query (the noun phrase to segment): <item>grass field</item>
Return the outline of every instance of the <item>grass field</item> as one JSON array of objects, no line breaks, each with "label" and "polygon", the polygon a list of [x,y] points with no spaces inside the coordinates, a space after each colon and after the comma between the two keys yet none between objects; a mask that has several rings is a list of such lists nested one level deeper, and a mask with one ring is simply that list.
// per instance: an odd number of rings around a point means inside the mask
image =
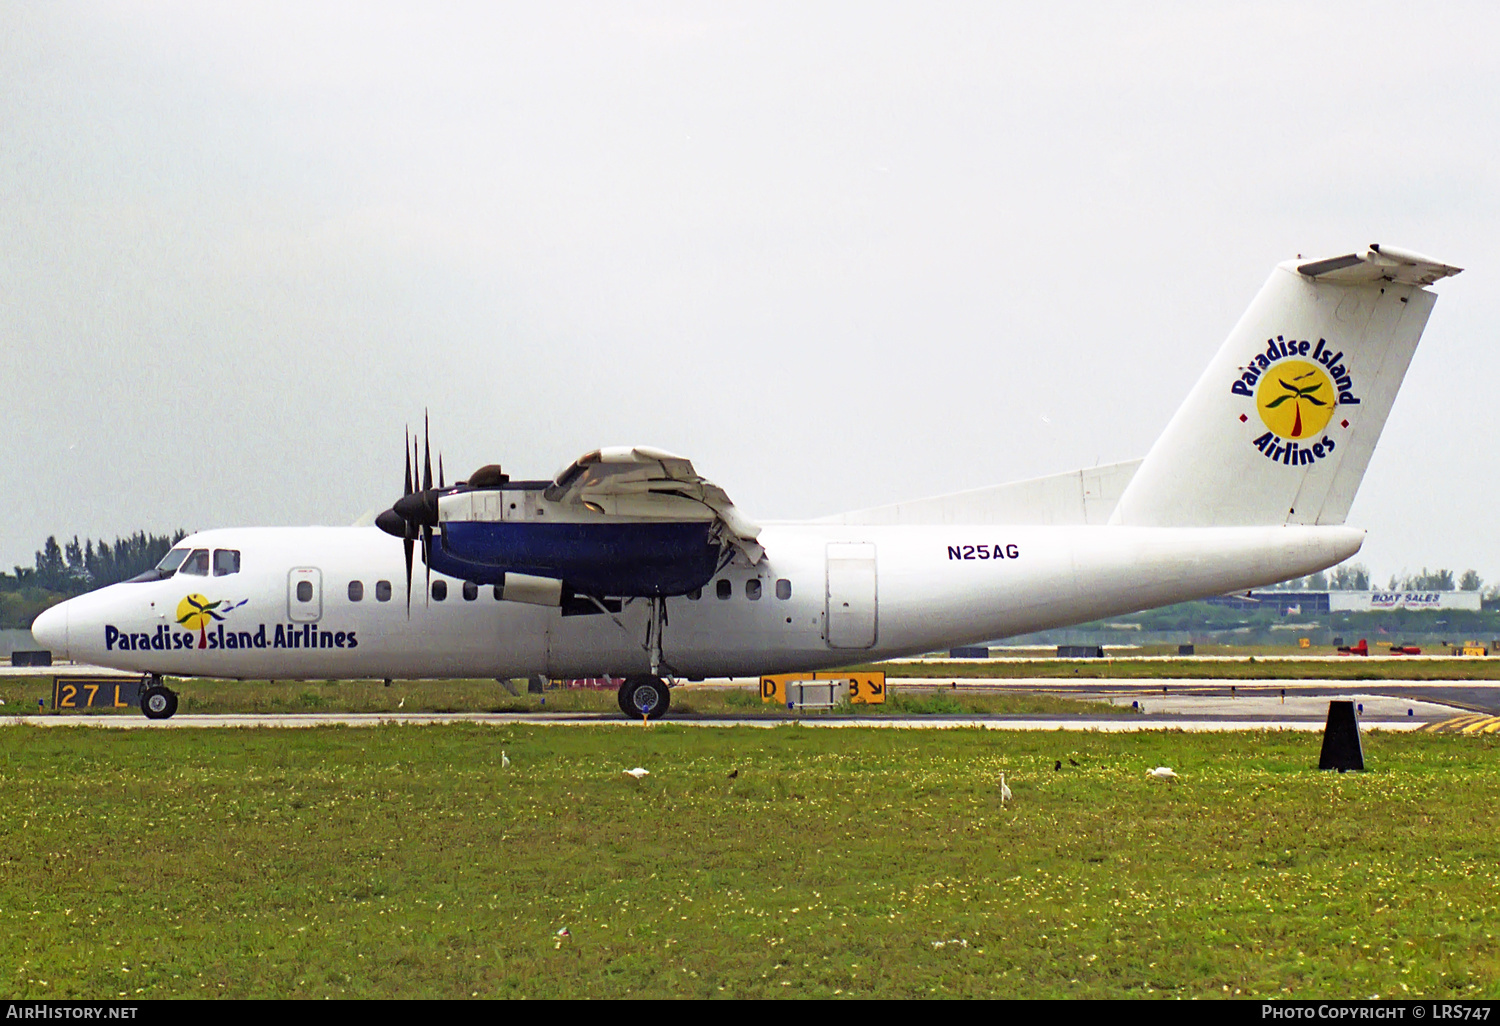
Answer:
[{"label": "grass field", "polygon": [[[14,998],[205,995],[397,997],[548,996],[1500,996],[1500,900],[1494,828],[1500,781],[1495,738],[1367,734],[1368,774],[1318,773],[1316,735],[1042,734],[976,731],[545,727],[522,725],[124,732],[0,727],[0,977]],[[1170,785],[1143,775],[1162,762],[1183,775]],[[1003,770],[1016,797],[1002,808],[996,780]],[[638,764],[652,772],[639,783],[621,772]]]}]

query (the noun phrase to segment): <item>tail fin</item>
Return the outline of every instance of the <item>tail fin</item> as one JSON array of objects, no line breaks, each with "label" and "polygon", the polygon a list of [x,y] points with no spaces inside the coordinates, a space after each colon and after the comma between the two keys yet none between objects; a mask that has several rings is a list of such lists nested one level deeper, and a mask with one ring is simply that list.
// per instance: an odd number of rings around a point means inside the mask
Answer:
[{"label": "tail fin", "polygon": [[1278,266],[1131,480],[1109,522],[1139,526],[1338,525],[1344,521],[1437,296],[1422,287],[1461,270],[1412,253],[1372,245],[1368,252],[1313,262],[1288,262]]}]

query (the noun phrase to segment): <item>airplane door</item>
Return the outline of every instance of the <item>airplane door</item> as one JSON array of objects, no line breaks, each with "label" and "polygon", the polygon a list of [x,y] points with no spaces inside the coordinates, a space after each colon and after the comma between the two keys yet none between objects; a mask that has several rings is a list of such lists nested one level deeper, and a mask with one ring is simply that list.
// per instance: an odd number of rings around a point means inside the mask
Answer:
[{"label": "airplane door", "polygon": [[873,543],[829,543],[827,547],[827,645],[835,649],[865,649],[874,645],[877,631],[877,597],[876,548]]},{"label": "airplane door", "polygon": [[292,622],[303,623],[317,622],[321,615],[321,573],[318,568],[293,568],[289,573],[288,582],[288,617]]}]

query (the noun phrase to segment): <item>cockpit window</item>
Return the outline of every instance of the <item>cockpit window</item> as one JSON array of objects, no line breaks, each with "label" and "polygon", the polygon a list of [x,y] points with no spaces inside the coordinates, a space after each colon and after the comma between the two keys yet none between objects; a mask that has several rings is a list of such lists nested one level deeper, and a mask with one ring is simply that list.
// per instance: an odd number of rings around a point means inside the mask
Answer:
[{"label": "cockpit window", "polygon": [[155,567],[130,579],[129,583],[144,583],[165,580],[173,576],[190,552],[188,548],[174,548],[169,551],[159,562]]},{"label": "cockpit window", "polygon": [[179,569],[178,573],[200,576],[208,576],[210,568],[210,557],[208,549],[194,549]]},{"label": "cockpit window", "polygon": [[167,553],[156,566],[156,570],[161,572],[160,576],[163,580],[176,572],[179,567],[187,557],[190,551],[186,548],[174,548]]},{"label": "cockpit window", "polygon": [[240,569],[240,550],[216,549],[213,554],[213,576],[223,576],[238,573]]}]

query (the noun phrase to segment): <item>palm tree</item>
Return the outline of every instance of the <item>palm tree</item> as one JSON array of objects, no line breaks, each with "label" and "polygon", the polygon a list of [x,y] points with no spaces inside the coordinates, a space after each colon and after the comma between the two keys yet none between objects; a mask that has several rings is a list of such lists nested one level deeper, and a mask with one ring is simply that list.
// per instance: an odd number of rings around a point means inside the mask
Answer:
[{"label": "palm tree", "polygon": [[176,621],[189,630],[197,628],[200,632],[199,649],[206,649],[206,627],[210,621],[225,619],[216,610],[223,604],[223,600],[208,603],[206,597],[198,595],[189,595],[184,598],[183,606],[179,606],[180,614]]},{"label": "palm tree", "polygon": [[1294,421],[1290,438],[1302,437],[1301,401],[1305,401],[1320,407],[1329,405],[1326,401],[1317,398],[1314,394],[1323,387],[1323,381],[1319,380],[1304,388],[1294,384],[1317,374],[1316,370],[1310,370],[1293,378],[1291,383],[1279,378],[1278,383],[1286,390],[1286,394],[1281,395],[1266,405],[1266,409],[1273,409],[1290,400],[1294,402]]}]

